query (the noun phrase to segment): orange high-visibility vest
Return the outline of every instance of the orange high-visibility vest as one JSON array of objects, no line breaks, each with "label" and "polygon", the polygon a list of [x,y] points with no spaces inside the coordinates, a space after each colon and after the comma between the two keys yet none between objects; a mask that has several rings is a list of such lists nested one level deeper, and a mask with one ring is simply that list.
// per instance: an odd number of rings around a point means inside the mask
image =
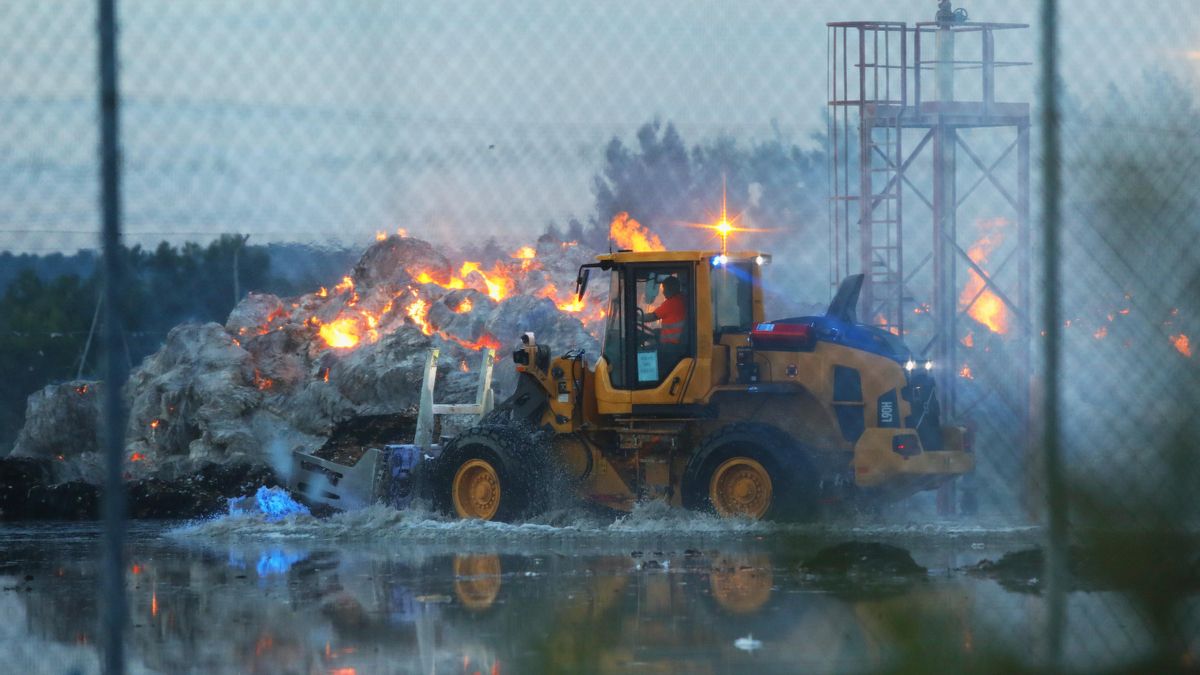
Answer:
[{"label": "orange high-visibility vest", "polygon": [[664,300],[654,312],[661,322],[660,331],[660,341],[665,344],[680,344],[682,340],[684,329],[686,325],[686,305],[682,294],[678,294]]}]

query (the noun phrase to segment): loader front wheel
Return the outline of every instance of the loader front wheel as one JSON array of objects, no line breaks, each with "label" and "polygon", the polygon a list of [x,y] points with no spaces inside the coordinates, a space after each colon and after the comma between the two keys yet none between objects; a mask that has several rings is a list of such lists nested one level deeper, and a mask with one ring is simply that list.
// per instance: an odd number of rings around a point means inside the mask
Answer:
[{"label": "loader front wheel", "polygon": [[543,506],[543,475],[546,469],[545,453],[526,435],[522,436],[517,430],[502,426],[483,425],[465,432],[450,442],[437,460],[433,489],[434,502],[443,511],[464,519],[510,521],[533,514]]},{"label": "loader front wheel", "polygon": [[498,474],[494,466],[485,459],[472,459],[460,466],[455,475],[451,487],[451,497],[455,511],[460,518],[470,518],[490,520],[496,515],[501,501],[502,491]]}]

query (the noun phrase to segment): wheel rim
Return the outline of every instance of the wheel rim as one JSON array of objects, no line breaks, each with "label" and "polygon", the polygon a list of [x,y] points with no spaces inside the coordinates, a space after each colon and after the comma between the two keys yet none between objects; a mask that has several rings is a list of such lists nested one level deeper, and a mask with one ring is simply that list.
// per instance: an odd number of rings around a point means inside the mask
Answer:
[{"label": "wheel rim", "polygon": [[713,571],[710,575],[710,586],[713,598],[727,611],[740,614],[752,613],[763,607],[770,598],[773,586],[773,574],[769,557],[755,556],[749,557],[721,558],[713,561]]},{"label": "wheel rim", "polygon": [[473,610],[487,609],[493,604],[501,587],[501,562],[497,555],[490,554],[485,555],[461,555],[454,558],[453,568],[456,579],[454,586],[456,595],[465,606]]},{"label": "wheel rim", "polygon": [[495,469],[489,462],[479,459],[472,459],[461,466],[456,473],[452,486],[452,494],[454,507],[459,517],[491,520],[497,512],[501,497],[501,488],[499,478]]},{"label": "wheel rim", "polygon": [[717,513],[722,516],[744,516],[756,519],[763,517],[769,508],[772,500],[773,490],[772,482],[767,471],[758,461],[745,457],[735,457],[725,461],[714,471],[710,484],[710,500]]}]

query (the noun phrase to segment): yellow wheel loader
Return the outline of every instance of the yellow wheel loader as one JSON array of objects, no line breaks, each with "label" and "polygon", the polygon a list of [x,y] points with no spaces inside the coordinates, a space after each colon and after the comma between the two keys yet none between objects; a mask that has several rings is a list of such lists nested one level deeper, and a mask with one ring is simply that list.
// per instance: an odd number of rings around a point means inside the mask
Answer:
[{"label": "yellow wheel loader", "polygon": [[582,298],[592,277],[607,276],[608,294],[602,352],[592,368],[581,349],[558,353],[528,333],[512,357],[519,374],[515,393],[478,425],[437,448],[423,448],[401,460],[381,452],[357,473],[374,476],[372,491],[394,495],[396,476],[420,476],[419,489],[439,508],[463,518],[510,520],[532,516],[566,490],[585,501],[628,512],[640,501],[661,500],[680,507],[754,519],[800,519],[811,516],[821,503],[851,499],[889,502],[937,486],[974,468],[962,428],[941,425],[930,362],[919,363],[898,335],[858,322],[855,316],[862,276],[845,279],[825,315],[767,320],[763,309],[762,272],[771,259],[766,254],[699,251],[655,252],[620,251],[580,268],[576,291]]}]

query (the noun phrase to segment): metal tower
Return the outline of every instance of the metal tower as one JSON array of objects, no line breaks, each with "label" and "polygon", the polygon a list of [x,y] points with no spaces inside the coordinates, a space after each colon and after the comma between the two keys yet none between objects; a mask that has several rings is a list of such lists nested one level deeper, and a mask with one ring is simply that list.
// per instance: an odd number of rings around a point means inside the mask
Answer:
[{"label": "metal tower", "polygon": [[[951,420],[962,420],[979,401],[959,401],[957,385],[962,361],[958,348],[973,325],[962,318],[983,295],[1000,300],[1014,320],[1007,340],[1018,357],[1005,377],[1017,378],[1005,402],[1020,427],[1020,447],[1028,447],[1030,355],[1029,103],[996,100],[997,69],[1030,65],[1026,62],[996,60],[996,34],[1028,28],[1027,24],[967,21],[964,10],[953,14],[946,10],[937,20],[916,23],[868,21],[827,23],[830,170],[831,285],[848,274],[863,272],[862,320],[905,335],[911,347],[934,361],[943,410]],[[959,209],[984,202],[977,189],[985,183],[992,188],[991,203],[1003,205],[1006,231],[1016,234],[984,264],[972,258],[959,240]],[[1015,175],[1001,175],[999,169],[1011,155],[1016,150]],[[968,279],[979,287],[971,299],[962,297]],[[952,493],[939,498],[952,503]],[[1008,267],[1015,257],[1015,274]]]}]

